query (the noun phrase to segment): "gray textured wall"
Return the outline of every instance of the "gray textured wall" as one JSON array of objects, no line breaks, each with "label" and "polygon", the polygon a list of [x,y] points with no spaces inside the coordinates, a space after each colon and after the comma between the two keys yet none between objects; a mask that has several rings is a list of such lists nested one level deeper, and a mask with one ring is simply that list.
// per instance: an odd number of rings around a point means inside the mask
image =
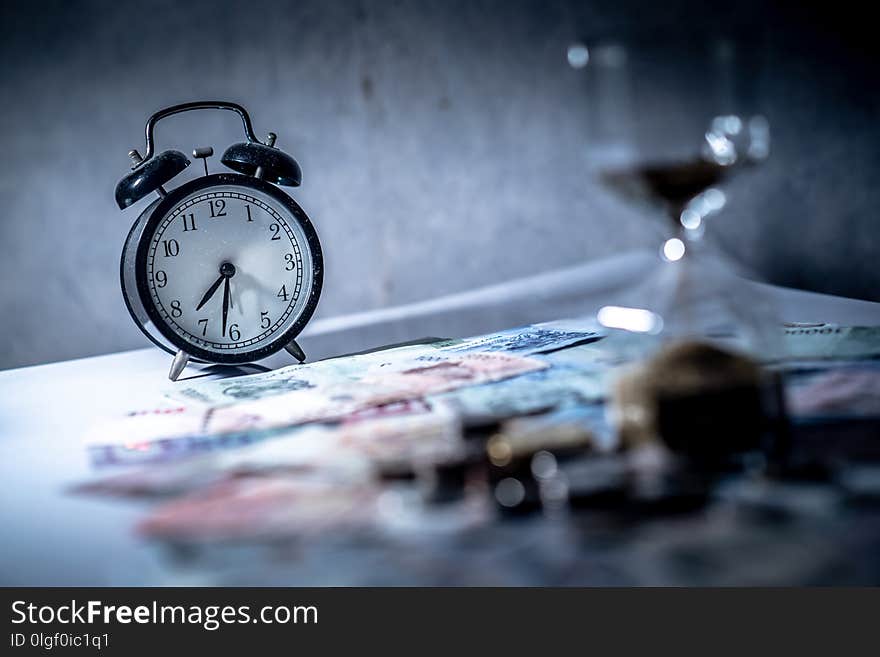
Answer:
[{"label": "gray textured wall", "polygon": [[[148,344],[126,314],[117,283],[119,251],[136,212],[120,213],[113,202],[113,185],[127,171],[127,149],[142,146],[142,126],[149,113],[167,104],[212,97],[240,101],[250,109],[258,132],[273,130],[304,167],[304,186],[293,194],[317,224],[325,250],[327,273],[320,317],[426,298],[600,257],[654,241],[637,211],[609,196],[585,174],[584,153],[590,139],[584,117],[587,88],[565,61],[566,46],[581,35],[618,35],[636,26],[661,30],[682,21],[712,27],[730,20],[769,27],[760,54],[765,64],[760,87],[774,131],[774,155],[760,175],[740,178],[730,186],[731,206],[717,229],[722,243],[767,279],[777,283],[880,300],[876,219],[878,156],[878,89],[871,70],[872,56],[810,12],[739,4],[724,15],[675,3],[656,8],[638,2],[300,2],[172,2],[4,3],[0,16],[0,208],[0,368],[114,351]],[[223,113],[174,118],[158,131],[160,146],[184,149],[211,144],[218,150],[239,137],[235,118]]]}]

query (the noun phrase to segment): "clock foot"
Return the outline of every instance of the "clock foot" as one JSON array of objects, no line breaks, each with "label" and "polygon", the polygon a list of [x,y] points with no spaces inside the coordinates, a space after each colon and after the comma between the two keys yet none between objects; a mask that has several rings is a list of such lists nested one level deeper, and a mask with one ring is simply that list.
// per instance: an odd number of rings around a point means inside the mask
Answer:
[{"label": "clock foot", "polygon": [[174,357],[169,374],[169,380],[176,381],[189,361],[190,356],[182,350],[179,350]]},{"label": "clock foot", "polygon": [[284,347],[287,352],[301,363],[306,360],[306,355],[302,349],[295,340],[292,340]]}]

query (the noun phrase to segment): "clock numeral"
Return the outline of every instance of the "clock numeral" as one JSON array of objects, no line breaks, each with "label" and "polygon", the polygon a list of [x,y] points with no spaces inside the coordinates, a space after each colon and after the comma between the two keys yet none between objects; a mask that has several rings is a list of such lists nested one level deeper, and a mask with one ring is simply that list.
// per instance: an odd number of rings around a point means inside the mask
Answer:
[{"label": "clock numeral", "polygon": [[167,284],[167,273],[163,270],[158,270],[155,274],[155,279],[157,287],[164,288]]},{"label": "clock numeral", "polygon": [[226,205],[225,200],[217,199],[210,202],[209,206],[212,218],[226,216],[226,212],[225,209]]},{"label": "clock numeral", "polygon": [[184,228],[183,227],[184,232],[188,232],[191,230],[197,230],[194,215],[193,213],[180,215],[182,220]]},{"label": "clock numeral", "polygon": [[286,302],[288,299],[288,294],[286,290],[286,285],[282,285],[281,289],[279,291],[276,296]]},{"label": "clock numeral", "polygon": [[181,317],[183,313],[182,314],[181,302],[178,300],[173,300],[170,305],[171,309],[171,317],[177,318]]},{"label": "clock numeral", "polygon": [[201,319],[197,321],[200,326],[201,324],[203,329],[201,334],[205,337],[207,328],[208,323],[208,319]]},{"label": "clock numeral", "polygon": [[268,329],[271,325],[271,320],[268,315],[269,315],[268,311],[261,311],[261,328]]},{"label": "clock numeral", "polygon": [[237,341],[240,339],[241,335],[238,324],[234,323],[229,326],[228,332],[230,340]]},{"label": "clock numeral", "polygon": [[164,257],[176,257],[179,253],[179,243],[174,239],[162,240],[164,251]]},{"label": "clock numeral", "polygon": [[292,253],[286,253],[284,256],[285,264],[285,270],[292,271],[295,267],[294,257]]},{"label": "clock numeral", "polygon": [[281,239],[279,234],[280,232],[280,226],[276,223],[274,223],[269,226],[270,231],[274,234],[270,241],[275,241]]},{"label": "clock numeral", "polygon": [[245,205],[247,217],[247,222],[252,222],[254,221],[251,215],[251,210],[250,205]]}]

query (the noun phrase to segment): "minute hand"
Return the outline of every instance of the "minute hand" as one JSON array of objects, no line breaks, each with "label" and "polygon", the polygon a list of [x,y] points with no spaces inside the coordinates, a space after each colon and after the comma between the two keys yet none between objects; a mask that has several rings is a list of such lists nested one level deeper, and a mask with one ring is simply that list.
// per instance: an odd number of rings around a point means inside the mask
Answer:
[{"label": "minute hand", "polygon": [[197,311],[201,309],[211,298],[219,287],[220,285],[226,277],[221,275],[212,285],[207,291],[199,303],[196,308]]},{"label": "minute hand", "polygon": [[225,281],[224,286],[222,315],[222,334],[225,338],[227,323],[228,311],[230,304],[230,283],[228,277],[224,277]]}]

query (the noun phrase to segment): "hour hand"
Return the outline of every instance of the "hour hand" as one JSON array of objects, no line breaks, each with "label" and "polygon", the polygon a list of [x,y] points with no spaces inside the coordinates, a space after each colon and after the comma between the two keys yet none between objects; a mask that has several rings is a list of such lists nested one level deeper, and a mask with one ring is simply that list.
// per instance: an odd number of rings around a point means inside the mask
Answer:
[{"label": "hour hand", "polygon": [[196,308],[197,311],[201,309],[211,298],[217,290],[226,277],[225,275],[221,275],[211,286],[204,295],[199,303]]}]

